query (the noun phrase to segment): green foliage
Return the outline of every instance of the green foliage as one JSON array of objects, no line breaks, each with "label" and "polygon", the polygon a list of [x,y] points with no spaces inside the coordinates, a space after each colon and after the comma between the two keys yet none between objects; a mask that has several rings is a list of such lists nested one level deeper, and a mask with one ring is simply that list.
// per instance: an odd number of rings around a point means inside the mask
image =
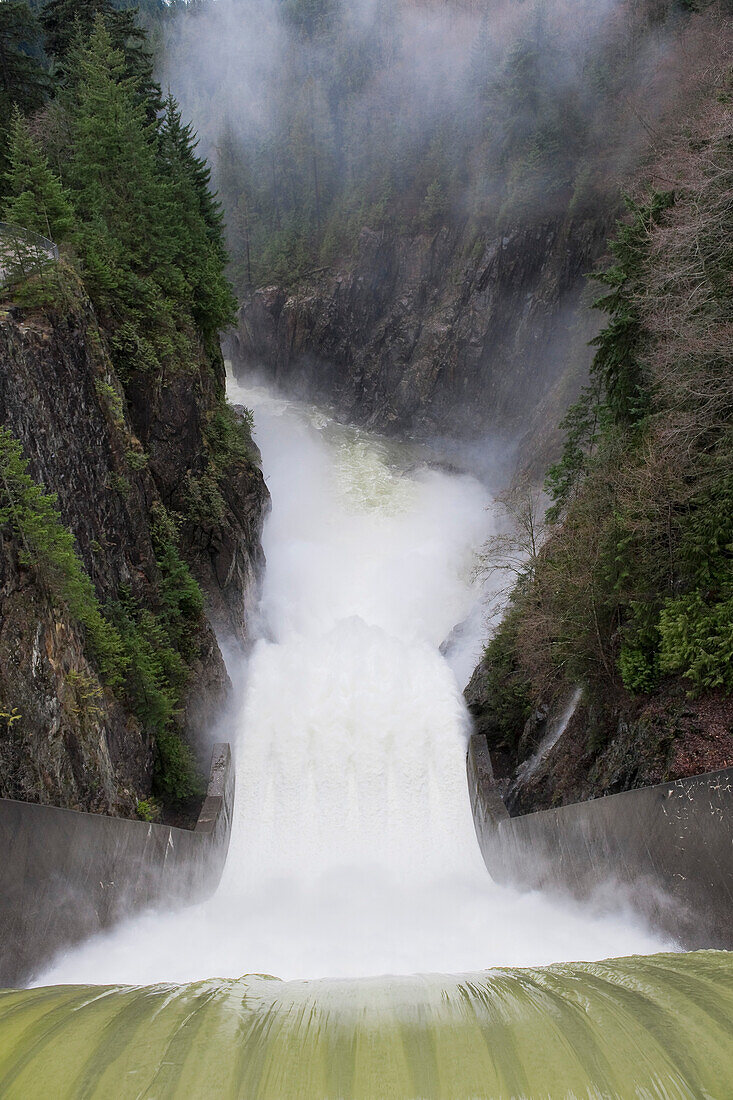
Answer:
[{"label": "green foliage", "polygon": [[616,236],[608,245],[616,262],[605,271],[592,277],[610,289],[592,304],[609,315],[608,323],[591,343],[597,349],[591,367],[591,384],[568,410],[560,426],[565,434],[562,458],[548,469],[545,487],[553,502],[548,514],[549,522],[556,522],[584,480],[599,446],[604,461],[603,444],[620,432],[629,433],[644,420],[650,409],[651,397],[643,361],[643,350],[646,338],[636,299],[640,282],[643,278],[651,234],[663,214],[673,203],[672,192],[652,192],[647,203],[641,204],[626,200],[632,218],[617,224]]},{"label": "green foliage", "polygon": [[50,91],[50,82],[36,54],[40,27],[28,4],[19,0],[4,0],[0,5],[0,196],[4,195],[5,185],[3,174],[7,167],[6,156],[7,128],[15,107],[25,113],[38,109]]},{"label": "green foliage", "polygon": [[196,476],[189,472],[186,479],[185,492],[186,505],[188,517],[197,525],[205,529],[215,527],[222,523],[227,513],[227,507],[219,486],[219,482],[216,472],[210,470],[206,470]]},{"label": "green foliage", "polygon": [[187,660],[193,658],[197,631],[203,620],[204,601],[201,590],[181,556],[178,548],[179,536],[178,525],[162,506],[156,506],[153,512],[151,529],[156,557],[161,576],[160,598],[162,607],[161,616],[169,636],[176,648]]},{"label": "green foliage", "polygon": [[731,155],[726,105],[707,105],[703,133],[683,144],[676,158],[658,174],[681,181],[676,194],[652,192],[642,203],[629,203],[629,218],[618,229],[612,248],[614,263],[600,278],[607,291],[596,303],[609,317],[596,341],[591,384],[565,417],[566,441],[562,459],[547,473],[554,533],[539,557],[532,581],[514,595],[517,635],[516,658],[534,699],[546,698],[556,676],[586,683],[594,700],[606,706],[621,693],[646,694],[659,690],[671,676],[686,680],[692,693],[733,690],[733,438],[730,415],[730,318],[733,305],[733,250],[729,228]]},{"label": "green foliage", "polygon": [[31,136],[26,123],[16,106],[11,121],[8,154],[9,167],[6,188],[7,196],[4,211],[5,220],[42,235],[60,244],[74,233],[75,217],[70,198],[58,178],[51,169],[45,156]]},{"label": "green foliage", "polygon": [[621,650],[618,663],[621,677],[625,687],[631,694],[646,693],[651,691],[658,685],[659,675],[659,670],[655,654],[641,648],[624,645]]},{"label": "green foliage", "polygon": [[121,394],[108,382],[104,379],[99,378],[95,382],[95,389],[100,398],[102,399],[113,423],[118,427],[122,427],[125,422],[124,406]]},{"label": "green foliage", "polygon": [[[188,302],[185,279],[175,260],[175,208],[171,188],[158,163],[156,126],[148,122],[144,106],[137,101],[133,83],[125,75],[122,53],[114,48],[105,23],[98,17],[87,43],[73,55],[73,87],[68,99],[72,139],[69,159],[64,168],[65,180],[72,194],[80,223],[79,248],[85,266],[85,283],[104,320],[120,333],[112,342],[113,354],[129,372],[143,365],[158,369],[168,356],[185,353],[187,342],[180,337],[185,324],[183,304]],[[120,354],[120,338],[133,348],[128,358]]]},{"label": "green foliage", "polygon": [[596,382],[593,386],[585,387],[577,401],[571,405],[560,424],[564,437],[563,451],[560,460],[549,468],[546,476],[545,487],[553,502],[547,513],[548,523],[556,522],[571,498],[576,487],[581,483],[596,444],[604,412]]},{"label": "green foliage", "polygon": [[217,409],[205,428],[205,436],[211,459],[218,472],[225,473],[233,463],[251,460],[251,450],[248,434],[252,430],[253,420],[251,411],[246,409],[244,425],[240,420],[233,408],[224,401]]},{"label": "green foliage", "polygon": [[138,101],[144,104],[152,120],[160,105],[160,89],[153,79],[153,58],[147,47],[145,33],[136,23],[137,8],[115,6],[110,0],[46,0],[40,18],[45,34],[46,52],[54,58],[57,73],[61,78],[73,81],[76,75],[72,58],[80,41],[86,40],[91,35],[98,20],[102,22],[109,34],[112,45],[122,55],[125,76],[133,87]]},{"label": "green foliage", "polygon": [[727,597],[714,602],[707,601],[701,592],[693,591],[684,596],[666,602],[659,616],[660,648],[660,666],[666,672],[677,673],[690,680],[695,690],[721,688],[728,692],[733,691],[733,582],[728,587]]},{"label": "green foliage", "polygon": [[[160,572],[159,609],[141,608],[128,591],[122,591],[118,600],[102,610],[91,582],[76,551],[72,534],[64,527],[53,494],[47,494],[30,476],[18,442],[7,429],[0,427],[0,527],[11,531],[18,543],[20,560],[34,571],[55,600],[60,601],[84,628],[89,652],[107,686],[125,700],[140,721],[156,735],[156,786],[169,802],[184,802],[200,794],[201,787],[193,756],[176,731],[174,722],[190,673],[186,662],[195,656],[196,627],[202,622],[203,596],[176,547],[177,529],[162,508],[156,510],[152,529],[156,558]],[[77,706],[96,706],[81,681],[72,684]]]},{"label": "green foliage", "polygon": [[507,614],[485,649],[483,663],[486,670],[486,677],[484,694],[499,734],[509,747],[515,747],[532,710],[531,686],[519,660],[517,632],[519,617],[518,609],[512,608]]},{"label": "green foliage", "polygon": [[149,457],[145,452],[130,448],[126,453],[126,462],[129,468],[134,471],[139,471],[143,469],[148,465]]},{"label": "green foliage", "polygon": [[650,396],[641,354],[644,335],[635,295],[643,273],[652,231],[662,215],[674,202],[674,193],[654,191],[643,205],[627,199],[631,220],[617,224],[616,236],[608,245],[616,262],[604,272],[593,277],[607,288],[607,292],[595,301],[593,306],[609,314],[609,322],[592,343],[597,348],[591,372],[599,382],[613,423],[626,427],[633,426],[647,415],[650,405]]},{"label": "green foliage", "polygon": [[163,168],[176,206],[176,226],[177,262],[186,277],[194,320],[206,338],[213,338],[219,330],[234,322],[236,303],[223,271],[227,258],[222,239],[223,221],[220,206],[210,192],[210,170],[205,161],[196,155],[197,139],[191,126],[183,124],[179,106],[170,94],[165,102],[165,113],[160,131],[160,144]]},{"label": "green foliage", "polygon": [[19,444],[7,429],[0,427],[0,484],[3,490],[0,505],[0,527],[8,527],[18,540],[20,561],[33,568],[52,594],[66,605],[71,613],[86,629],[91,650],[104,676],[112,686],[118,686],[122,679],[122,655],[119,637],[103,616],[91,582],[77,554],[72,534],[63,525],[57,508],[55,495],[46,493],[30,476]]},{"label": "green foliage", "polygon": [[139,819],[146,822],[157,822],[160,818],[160,807],[154,798],[140,800],[139,798],[136,803],[136,812]]}]

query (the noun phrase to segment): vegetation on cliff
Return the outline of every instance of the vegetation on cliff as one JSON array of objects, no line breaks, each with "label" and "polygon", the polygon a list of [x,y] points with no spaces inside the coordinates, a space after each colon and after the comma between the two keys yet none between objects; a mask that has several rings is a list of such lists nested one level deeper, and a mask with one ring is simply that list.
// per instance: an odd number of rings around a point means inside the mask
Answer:
[{"label": "vegetation on cliff", "polygon": [[[0,177],[0,219],[52,239],[62,249],[61,263],[48,264],[36,254],[5,263],[11,302],[30,318],[43,315],[50,328],[83,326],[90,361],[105,360],[95,381],[96,401],[107,409],[117,436],[129,438],[125,459],[128,471],[110,474],[109,489],[129,497],[134,477],[143,478],[154,562],[152,589],[121,583],[115,592],[99,592],[52,495],[30,476],[17,439],[7,427],[1,430],[0,532],[18,543],[20,562],[84,631],[88,654],[107,689],[134,715],[155,745],[156,792],[172,805],[188,801],[201,790],[193,755],[182,739],[181,713],[192,669],[200,659],[204,599],[184,555],[199,529],[209,530],[230,521],[221,487],[233,468],[252,464],[247,441],[224,399],[218,332],[232,320],[235,302],[224,272],[226,261],[221,210],[209,187],[209,168],[196,151],[197,139],[171,95],[164,102],[152,75],[152,56],[133,12],[104,0],[51,0],[34,15],[25,3],[0,4],[1,97],[8,110],[0,123],[4,172]],[[183,376],[193,419],[183,467],[172,471],[170,458],[139,444],[155,427],[156,408]],[[168,483],[209,486],[208,510],[198,507],[186,489],[177,494]],[[84,320],[88,296],[94,308],[94,324]],[[91,557],[103,555],[106,548],[96,543]]]},{"label": "vegetation on cliff", "polygon": [[595,304],[608,318],[596,341],[590,384],[565,418],[566,440],[563,456],[549,471],[547,486],[551,498],[549,538],[513,591],[508,615],[488,647],[482,667],[487,700],[501,720],[500,737],[515,748],[529,714],[580,681],[586,687],[586,704],[596,712],[587,749],[596,757],[616,734],[619,720],[639,712],[651,697],[665,702],[671,732],[676,712],[700,709],[706,701],[733,692],[733,406],[731,346],[733,307],[733,166],[730,125],[731,86],[726,72],[717,91],[648,170],[653,185],[640,188],[611,244],[612,264],[597,277],[604,291]]}]

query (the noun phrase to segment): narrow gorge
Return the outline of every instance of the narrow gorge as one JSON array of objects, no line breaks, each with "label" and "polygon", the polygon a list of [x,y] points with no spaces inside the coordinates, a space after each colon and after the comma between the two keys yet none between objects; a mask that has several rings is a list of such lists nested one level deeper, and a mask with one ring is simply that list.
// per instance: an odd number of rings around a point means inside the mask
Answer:
[{"label": "narrow gorge", "polygon": [[0,987],[0,1097],[114,1100],[497,1100],[578,1097],[725,1097],[733,1070],[733,831],[733,456],[731,70],[733,15],[729,0],[92,0],[0,0]]}]

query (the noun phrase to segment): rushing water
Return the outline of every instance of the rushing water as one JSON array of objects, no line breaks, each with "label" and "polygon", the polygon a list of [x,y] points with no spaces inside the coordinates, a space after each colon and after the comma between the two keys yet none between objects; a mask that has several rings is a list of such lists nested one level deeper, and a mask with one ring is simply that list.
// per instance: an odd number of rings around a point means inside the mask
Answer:
[{"label": "rushing water", "polygon": [[[261,611],[262,635],[246,668],[240,670],[242,705],[232,724],[237,766],[236,812],[229,855],[221,885],[210,902],[174,913],[150,912],[60,957],[39,983],[179,981],[262,972],[295,979],[470,970],[493,965],[530,965],[649,952],[664,946],[626,912],[603,913],[494,885],[483,865],[474,833],[465,778],[466,718],[460,689],[481,646],[474,558],[492,523],[488,492],[475,479],[428,467],[415,452],[336,425],[322,414],[256,389],[245,391],[233,384],[230,397],[253,407],[273,508],[263,536],[268,563]],[[438,648],[457,622],[469,623],[446,660]]]},{"label": "rushing water", "polygon": [[[61,957],[41,979],[47,988],[0,992],[0,1096],[12,1100],[49,1096],[63,1100],[470,1100],[641,1097],[675,1100],[729,1096],[732,1067],[733,966],[727,953],[667,954],[536,968],[536,963],[655,951],[660,944],[627,914],[584,908],[494,885],[483,866],[473,830],[465,779],[466,719],[460,690],[481,642],[473,559],[491,524],[491,501],[474,479],[428,468],[414,453],[339,427],[320,414],[260,392],[234,389],[232,396],[253,405],[274,507],[264,535],[268,566],[261,611],[262,635],[247,666],[235,672],[242,702],[232,720],[237,764],[236,813],[229,856],[220,888],[205,905],[141,916]],[[445,660],[439,645],[458,621],[464,624]]]},{"label": "rushing water", "polygon": [[516,971],[500,970],[469,975],[286,983],[260,976],[151,988],[62,988],[0,993],[0,1095],[9,1100],[48,1096],[60,1100],[341,1100],[612,1100],[723,1100],[731,1095],[733,971],[726,952],[705,952]]}]

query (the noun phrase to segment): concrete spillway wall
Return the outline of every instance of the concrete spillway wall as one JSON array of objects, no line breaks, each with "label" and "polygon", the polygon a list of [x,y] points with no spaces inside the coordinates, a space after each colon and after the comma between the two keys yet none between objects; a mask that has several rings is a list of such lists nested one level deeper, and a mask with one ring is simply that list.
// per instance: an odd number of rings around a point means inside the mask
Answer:
[{"label": "concrete spillway wall", "polygon": [[685,949],[714,948],[733,950],[733,768],[516,817],[509,816],[495,783],[486,737],[476,734],[470,740],[467,760],[468,782],[476,831],[486,867],[495,881],[561,891],[583,899],[609,888],[622,893],[656,928],[672,937]]},{"label": "concrete spillway wall", "polygon": [[234,775],[229,744],[214,746],[207,794],[194,830],[186,830],[163,825],[73,811],[50,806],[0,799],[0,987],[26,983],[62,948],[78,942],[127,915],[160,901],[171,903],[201,900],[214,890],[220,879],[229,845],[234,797]]}]

